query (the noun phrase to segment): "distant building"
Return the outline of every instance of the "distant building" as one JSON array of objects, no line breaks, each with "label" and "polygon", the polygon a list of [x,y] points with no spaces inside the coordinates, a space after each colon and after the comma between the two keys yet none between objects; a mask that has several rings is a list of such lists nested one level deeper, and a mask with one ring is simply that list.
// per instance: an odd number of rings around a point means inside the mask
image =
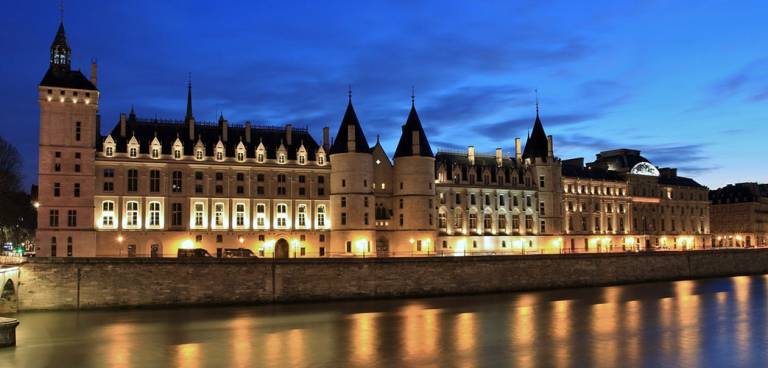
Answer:
[{"label": "distant building", "polygon": [[140,118],[134,110],[121,114],[106,136],[101,135],[96,67],[93,63],[90,78],[71,68],[71,52],[61,23],[51,48],[49,68],[37,89],[40,112],[40,140],[37,249],[38,256],[174,256],[179,248],[205,248],[213,254],[227,248],[249,248],[261,257],[313,257],[502,254],[560,252],[629,251],[655,248],[680,249],[703,246],[709,231],[707,189],[688,178],[678,177],[674,169],[658,169],[633,149],[601,152],[596,161],[585,166],[582,159],[562,161],[554,154],[553,136],[547,136],[537,110],[532,132],[524,144],[516,138],[514,155],[505,155],[499,147],[493,154],[478,153],[472,145],[462,152],[432,151],[413,100],[392,160],[378,141],[371,147],[354,109],[351,94],[333,143],[327,127],[319,144],[306,129],[255,125],[251,123],[232,124],[222,116],[215,122],[198,122],[193,115],[191,82],[187,89],[186,115],[178,121]]},{"label": "distant building", "polygon": [[709,192],[709,197],[711,204],[711,219],[712,235],[717,246],[726,247],[741,247],[764,246],[768,245],[768,184],[746,183],[736,183]]}]

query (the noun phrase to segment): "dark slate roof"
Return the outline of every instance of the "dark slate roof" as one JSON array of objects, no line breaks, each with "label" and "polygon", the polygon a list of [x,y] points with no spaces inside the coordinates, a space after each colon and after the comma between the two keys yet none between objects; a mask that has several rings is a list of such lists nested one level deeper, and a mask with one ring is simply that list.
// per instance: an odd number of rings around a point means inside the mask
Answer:
[{"label": "dark slate roof", "polygon": [[546,158],[548,151],[548,140],[537,111],[536,121],[535,119],[532,133],[528,138],[526,142],[522,157],[525,158],[541,157]]},{"label": "dark slate roof", "polygon": [[[174,121],[150,119],[138,119],[133,115],[126,121],[126,137],[120,137],[119,121],[109,134],[115,139],[117,152],[126,152],[128,142],[134,134],[139,142],[141,153],[148,153],[151,142],[156,135],[162,146],[162,154],[171,154],[173,144],[178,136],[184,147],[184,155],[193,155],[194,148],[199,138],[205,146],[207,156],[213,156],[215,147],[221,136],[221,129],[218,124],[210,123],[195,123],[195,140],[188,140],[188,132],[183,121]],[[289,160],[295,160],[297,152],[302,142],[307,152],[308,161],[314,160],[319,146],[306,129],[292,127],[292,144],[288,146],[286,138],[286,131],[285,127],[259,126],[252,126],[251,131],[251,143],[246,143],[245,126],[228,126],[228,140],[224,142],[226,157],[235,157],[236,148],[241,139],[246,149],[246,157],[255,158],[255,151],[260,142],[265,146],[268,159],[275,159],[281,142],[286,149]]]},{"label": "dark slate roof", "polygon": [[51,66],[40,83],[40,86],[50,87],[67,88],[86,90],[92,90],[97,91],[98,89],[92,84],[90,80],[83,75],[79,70],[55,70]]},{"label": "dark slate roof", "polygon": [[571,177],[597,180],[618,181],[625,181],[625,178],[620,174],[614,171],[611,171],[599,168],[586,167],[573,165],[564,165],[562,167],[562,177]]},{"label": "dark slate roof", "polygon": [[495,156],[484,154],[476,154],[474,166],[470,164],[467,154],[452,152],[439,151],[435,156],[435,173],[437,177],[439,167],[445,165],[448,178],[454,177],[454,167],[459,170],[465,167],[468,173],[474,169],[476,177],[481,180],[483,171],[487,169],[490,171],[492,182],[496,182],[497,173],[501,170],[507,178],[513,173],[517,171],[517,177],[522,179],[524,172],[523,166],[512,158],[504,157],[502,161],[502,166],[498,167]]},{"label": "dark slate roof", "polygon": [[623,149],[618,149],[600,152],[600,153],[596,155],[596,160],[587,166],[598,167],[605,169],[616,171],[630,171],[637,163],[644,162],[652,163],[640,154],[640,151],[631,149],[621,148]]},{"label": "dark slate roof", "polygon": [[731,203],[758,202],[762,198],[768,198],[768,188],[765,184],[749,183],[738,183],[736,184],[730,184],[726,186],[709,192],[709,198],[714,204]]},{"label": "dark slate roof", "polygon": [[[402,126],[402,133],[394,155],[395,158],[405,156],[417,156],[434,157],[428,141],[415,108],[413,102],[405,125]],[[413,142],[413,131],[419,131],[419,144],[420,152],[414,153],[412,152]]]},{"label": "dark slate roof", "polygon": [[355,133],[354,142],[355,140],[355,152],[366,153],[371,153],[371,148],[368,144],[355,112],[350,99],[336,136],[328,154],[344,153],[348,152],[348,147],[347,143],[348,139],[348,126],[353,125]]},{"label": "dark slate roof", "polygon": [[661,175],[659,178],[659,183],[666,185],[682,186],[693,187],[698,187],[705,188],[701,184],[690,178],[678,176],[669,176]]}]

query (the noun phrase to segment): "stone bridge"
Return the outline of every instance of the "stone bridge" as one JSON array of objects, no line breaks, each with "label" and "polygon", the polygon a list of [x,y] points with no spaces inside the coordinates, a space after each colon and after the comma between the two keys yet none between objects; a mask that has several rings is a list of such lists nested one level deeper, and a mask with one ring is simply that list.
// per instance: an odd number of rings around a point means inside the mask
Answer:
[{"label": "stone bridge", "polygon": [[7,313],[15,313],[18,309],[18,292],[20,269],[20,265],[16,264],[0,264],[0,284],[2,288],[0,292],[0,314]]}]

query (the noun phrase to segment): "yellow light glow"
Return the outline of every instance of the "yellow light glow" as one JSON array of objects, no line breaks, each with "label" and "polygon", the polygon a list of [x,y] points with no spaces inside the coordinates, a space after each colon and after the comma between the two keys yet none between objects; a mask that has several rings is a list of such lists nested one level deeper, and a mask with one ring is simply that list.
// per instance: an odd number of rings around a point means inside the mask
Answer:
[{"label": "yellow light glow", "polygon": [[365,252],[368,244],[366,239],[359,239],[361,240],[357,240],[355,244],[358,251],[359,252]]},{"label": "yellow light glow", "polygon": [[117,237],[117,241],[120,243],[122,243],[124,239],[122,235],[118,235]]},{"label": "yellow light glow", "polygon": [[40,203],[38,201],[34,201],[36,202],[33,202],[33,206],[34,208],[38,208],[40,207]]},{"label": "yellow light glow", "polygon": [[631,237],[627,237],[626,239],[625,237],[625,241],[627,245],[634,245],[635,243],[635,239]]},{"label": "yellow light glow", "polygon": [[415,239],[411,238],[410,240],[409,238],[409,242],[412,244],[416,243],[415,242]]},{"label": "yellow light glow", "polygon": [[244,239],[241,235],[238,240],[240,244],[243,244],[244,243]]},{"label": "yellow light glow", "polygon": [[194,242],[190,239],[185,239],[181,244],[181,249],[194,249]]}]

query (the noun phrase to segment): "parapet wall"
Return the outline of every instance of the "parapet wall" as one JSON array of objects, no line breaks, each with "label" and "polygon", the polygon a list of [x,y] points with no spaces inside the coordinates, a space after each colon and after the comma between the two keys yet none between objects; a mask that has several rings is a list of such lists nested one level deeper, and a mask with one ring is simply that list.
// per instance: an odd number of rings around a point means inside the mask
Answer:
[{"label": "parapet wall", "polygon": [[600,254],[405,258],[273,260],[268,259],[238,260],[116,259],[94,258],[76,258],[34,259],[22,266],[19,289],[19,310],[233,304],[446,295],[572,287],[584,287],[667,280],[768,273],[768,249],[750,249],[636,254]]}]

